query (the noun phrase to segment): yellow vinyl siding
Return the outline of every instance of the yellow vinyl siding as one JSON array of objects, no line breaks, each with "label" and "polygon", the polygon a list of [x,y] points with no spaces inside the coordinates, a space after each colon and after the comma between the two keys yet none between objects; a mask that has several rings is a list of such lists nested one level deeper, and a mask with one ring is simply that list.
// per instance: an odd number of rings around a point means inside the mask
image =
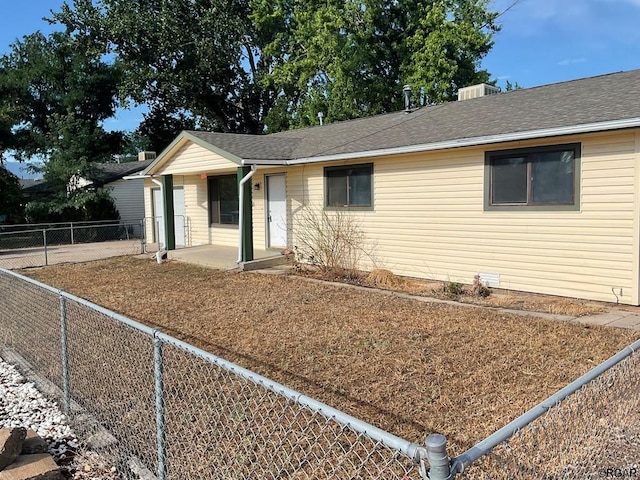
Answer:
[{"label": "yellow vinyl siding", "polygon": [[185,202],[185,213],[189,221],[189,228],[191,245],[195,246],[208,244],[227,245],[233,246],[237,245],[238,239],[238,228],[233,226],[209,226],[209,220],[208,187],[206,178],[202,178],[198,175],[184,176]]},{"label": "yellow vinyl siding", "polygon": [[254,175],[251,180],[251,185],[260,184],[260,190],[252,190],[253,236],[253,244],[255,249],[266,249],[266,215],[265,211],[266,205],[266,187],[264,175],[259,169]]},{"label": "yellow vinyl siding", "polygon": [[[372,212],[355,212],[374,253],[374,261],[363,259],[362,268],[383,267],[402,275],[470,283],[478,272],[500,273],[500,287],[533,292],[615,301],[611,288],[623,290],[622,302],[637,303],[638,290],[637,186],[636,182],[638,158],[636,133],[630,131],[503,144],[498,149],[517,148],[575,142],[582,142],[580,211],[484,211],[484,165],[485,151],[499,150],[494,146],[454,149],[447,151],[331,163],[337,165],[374,162],[374,207]],[[301,205],[321,207],[323,199],[323,165],[315,164],[289,170],[291,207],[294,211]]]},{"label": "yellow vinyl siding", "polygon": [[157,173],[164,174],[179,174],[212,173],[224,170],[231,170],[235,172],[238,165],[233,162],[194,143],[189,142],[177,151],[177,153],[167,160]]},{"label": "yellow vinyl siding", "polygon": [[184,193],[185,197],[185,213],[188,222],[189,246],[194,246],[209,244],[208,220],[207,191],[206,179],[202,179],[198,176],[193,175],[183,176]]}]

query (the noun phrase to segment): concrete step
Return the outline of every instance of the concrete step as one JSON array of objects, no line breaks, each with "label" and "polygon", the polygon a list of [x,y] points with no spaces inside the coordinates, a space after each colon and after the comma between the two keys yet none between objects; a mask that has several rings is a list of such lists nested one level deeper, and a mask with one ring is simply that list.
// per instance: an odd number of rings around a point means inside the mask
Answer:
[{"label": "concrete step", "polygon": [[0,472],[0,480],[61,480],[62,477],[58,467],[50,454],[31,454],[29,455],[20,455],[15,462]]},{"label": "concrete step", "polygon": [[0,429],[0,480],[62,480],[61,472],[48,451],[48,445],[35,431],[21,427]]}]

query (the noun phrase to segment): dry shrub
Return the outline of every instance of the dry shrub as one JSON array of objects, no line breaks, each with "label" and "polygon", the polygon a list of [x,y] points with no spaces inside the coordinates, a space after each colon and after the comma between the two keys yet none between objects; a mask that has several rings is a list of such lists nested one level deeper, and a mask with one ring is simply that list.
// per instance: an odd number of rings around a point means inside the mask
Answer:
[{"label": "dry shrub", "polygon": [[438,288],[433,290],[433,295],[439,298],[446,298],[452,300],[457,300],[466,293],[463,283],[448,281],[443,281]]},{"label": "dry shrub", "polygon": [[324,274],[328,273],[343,278],[351,278],[351,272],[356,272],[361,259],[363,255],[369,255],[366,245],[366,238],[358,220],[352,213],[340,210],[332,211],[327,211],[322,208],[308,207],[301,211],[297,219],[295,243],[294,250],[297,262],[311,265],[320,269]]},{"label": "dry shrub", "polygon": [[481,282],[480,277],[477,273],[474,277],[473,283],[469,292],[472,296],[477,297],[484,298],[488,297],[491,293],[491,289]]},{"label": "dry shrub", "polygon": [[396,275],[390,271],[385,269],[375,269],[370,272],[366,278],[367,283],[373,286],[383,288],[390,288],[390,289],[403,287],[406,283],[405,279]]}]

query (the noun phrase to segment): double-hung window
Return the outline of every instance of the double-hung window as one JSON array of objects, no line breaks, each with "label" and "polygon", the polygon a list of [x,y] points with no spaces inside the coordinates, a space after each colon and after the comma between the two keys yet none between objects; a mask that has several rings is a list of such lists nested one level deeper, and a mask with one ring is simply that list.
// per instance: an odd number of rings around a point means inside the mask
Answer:
[{"label": "double-hung window", "polygon": [[486,204],[487,209],[519,209],[523,208],[540,209],[560,209],[571,210],[579,208],[579,180],[580,144],[561,145],[524,149],[487,152],[485,164],[486,172],[485,178]]},{"label": "double-hung window", "polygon": [[209,207],[209,219],[211,225],[220,224],[237,225],[239,220],[239,201],[237,175],[225,175],[225,176],[208,177]]},{"label": "double-hung window", "polygon": [[361,164],[357,165],[330,167],[325,167],[324,171],[325,183],[325,207],[332,208],[357,207],[364,208],[371,208],[373,203],[372,186],[373,168],[373,164]]}]

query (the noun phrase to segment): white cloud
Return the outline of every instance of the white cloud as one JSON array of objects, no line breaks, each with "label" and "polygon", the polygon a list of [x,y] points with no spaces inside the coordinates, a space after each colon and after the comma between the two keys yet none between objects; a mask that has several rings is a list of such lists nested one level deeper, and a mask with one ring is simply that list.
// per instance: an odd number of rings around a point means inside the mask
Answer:
[{"label": "white cloud", "polygon": [[567,66],[582,63],[586,63],[587,59],[583,57],[579,57],[581,58],[575,58],[565,59],[558,62],[557,63],[558,65],[563,66]]}]

